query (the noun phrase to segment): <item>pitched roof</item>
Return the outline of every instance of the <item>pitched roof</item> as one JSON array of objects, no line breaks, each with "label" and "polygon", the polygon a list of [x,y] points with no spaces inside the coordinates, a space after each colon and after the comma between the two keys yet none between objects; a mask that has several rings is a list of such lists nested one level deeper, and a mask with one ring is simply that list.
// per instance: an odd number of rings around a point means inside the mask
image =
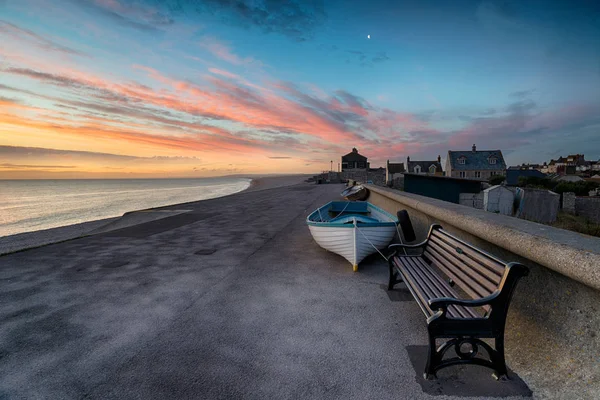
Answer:
[{"label": "pitched roof", "polygon": [[367,159],[368,158],[358,153],[358,151],[353,151],[343,156],[342,157],[342,161],[366,161]]},{"label": "pitched roof", "polygon": [[[486,150],[484,151],[448,151],[448,158],[450,161],[452,170],[487,170],[498,171],[507,169],[501,150]],[[496,157],[497,159],[496,164],[489,164],[489,157]],[[465,157],[465,164],[458,163],[458,158]]]},{"label": "pitched roof", "polygon": [[434,165],[436,168],[436,172],[443,172],[443,169],[440,163],[436,160],[432,161],[409,161],[407,162],[408,172],[414,172],[414,168],[418,165],[421,167],[421,171],[425,173],[429,172],[430,165]]},{"label": "pitched roof", "polygon": [[393,174],[397,173],[401,173],[405,172],[405,170],[404,163],[389,163],[388,166],[388,172]]}]

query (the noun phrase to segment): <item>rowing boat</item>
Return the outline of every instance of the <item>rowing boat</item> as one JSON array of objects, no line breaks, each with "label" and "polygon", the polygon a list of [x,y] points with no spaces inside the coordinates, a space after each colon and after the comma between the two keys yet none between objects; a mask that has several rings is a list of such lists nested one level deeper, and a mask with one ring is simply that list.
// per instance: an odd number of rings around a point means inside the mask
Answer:
[{"label": "rowing boat", "polygon": [[385,211],[367,202],[355,202],[333,201],[317,209],[307,217],[307,223],[314,240],[322,247],[346,258],[352,264],[354,272],[358,270],[358,265],[365,257],[386,247],[393,238],[397,230],[397,218]]},{"label": "rowing boat", "polygon": [[346,188],[341,194],[341,196],[350,201],[362,201],[367,199],[369,195],[369,190],[365,187],[361,185],[357,185]]}]

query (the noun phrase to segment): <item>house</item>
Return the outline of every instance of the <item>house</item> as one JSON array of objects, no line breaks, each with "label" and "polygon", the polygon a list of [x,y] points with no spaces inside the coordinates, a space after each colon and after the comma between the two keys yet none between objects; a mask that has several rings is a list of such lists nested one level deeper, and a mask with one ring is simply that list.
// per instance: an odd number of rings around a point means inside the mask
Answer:
[{"label": "house", "polygon": [[543,173],[536,170],[522,169],[519,167],[509,167],[506,172],[506,186],[519,186],[519,177],[533,177],[544,178],[548,176]]},{"label": "house", "polygon": [[591,161],[590,163],[590,167],[591,171],[600,171],[600,160],[596,161]]},{"label": "house", "polygon": [[405,172],[405,168],[404,163],[390,163],[388,159],[386,165],[386,181],[388,184],[393,181],[394,178],[397,178],[401,176]]},{"label": "house", "polygon": [[369,164],[366,157],[358,153],[358,150],[354,147],[351,152],[341,157],[341,167],[342,171],[361,169],[359,170],[365,170],[369,168]]},{"label": "house", "polygon": [[551,160],[546,167],[547,168],[543,168],[541,172],[548,174],[556,174],[557,172],[557,161],[553,159],[551,159]]},{"label": "house", "polygon": [[477,151],[475,144],[474,144],[471,151],[448,151],[448,155],[446,161],[446,176],[458,178],[462,178],[482,180],[487,180],[491,177],[497,175],[504,175],[506,170],[506,165],[501,150],[491,150]]},{"label": "house", "polygon": [[434,175],[443,176],[443,169],[441,163],[441,158],[442,157],[438,156],[437,160],[431,161],[411,161],[409,156],[407,159],[407,172],[417,174],[427,174]]},{"label": "house", "polygon": [[591,166],[590,162],[586,161],[583,154],[576,154],[572,155],[568,155],[567,157],[560,157],[556,160],[551,160],[550,164],[555,167],[547,172],[551,173],[557,173],[561,175],[569,175],[574,174],[577,172],[583,172],[589,170]]}]

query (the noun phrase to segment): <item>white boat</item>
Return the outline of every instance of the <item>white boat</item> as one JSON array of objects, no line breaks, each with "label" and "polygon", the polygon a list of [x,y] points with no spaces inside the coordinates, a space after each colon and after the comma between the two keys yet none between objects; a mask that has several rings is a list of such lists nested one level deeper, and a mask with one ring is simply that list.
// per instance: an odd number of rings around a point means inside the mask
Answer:
[{"label": "white boat", "polygon": [[316,210],[307,217],[307,223],[310,231],[315,241],[326,250],[331,251],[344,257],[352,264],[354,272],[358,270],[358,264],[369,255],[385,248],[393,238],[397,230],[398,219],[389,213],[367,202],[354,202],[334,201],[328,203]]}]

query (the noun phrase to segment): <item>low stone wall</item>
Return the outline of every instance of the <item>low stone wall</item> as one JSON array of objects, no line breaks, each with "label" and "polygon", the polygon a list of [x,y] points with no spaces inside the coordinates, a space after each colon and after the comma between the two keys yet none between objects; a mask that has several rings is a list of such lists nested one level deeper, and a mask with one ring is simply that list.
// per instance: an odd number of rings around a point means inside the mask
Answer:
[{"label": "low stone wall", "polygon": [[597,398],[600,391],[600,364],[597,359],[600,352],[600,312],[600,239],[519,219],[399,191],[367,185],[371,193],[368,201],[394,214],[403,208],[408,211],[419,241],[425,238],[430,224],[439,223],[450,232],[504,260],[521,262],[530,268],[530,275],[522,280],[516,290],[506,326],[506,345],[508,365],[525,380],[539,398],[565,398],[570,391],[580,393],[582,399]]},{"label": "low stone wall", "polygon": [[384,186],[385,184],[385,169],[374,170],[376,171],[358,170],[349,170],[341,172],[341,178],[344,180],[353,180],[362,183],[367,183],[370,179],[375,185]]},{"label": "low stone wall", "polygon": [[404,177],[397,177],[392,180],[392,181],[388,183],[389,187],[399,190],[404,190]]},{"label": "low stone wall", "polygon": [[459,204],[470,207],[478,209],[483,209],[483,192],[479,193],[460,193],[459,198]]},{"label": "low stone wall", "polygon": [[600,197],[576,197],[575,202],[575,210],[576,214],[582,216],[595,223],[600,223]]},{"label": "low stone wall", "polygon": [[576,206],[576,194],[573,192],[567,192],[563,193],[562,207],[563,211],[568,213],[571,214],[575,214],[576,212],[575,208]]}]

